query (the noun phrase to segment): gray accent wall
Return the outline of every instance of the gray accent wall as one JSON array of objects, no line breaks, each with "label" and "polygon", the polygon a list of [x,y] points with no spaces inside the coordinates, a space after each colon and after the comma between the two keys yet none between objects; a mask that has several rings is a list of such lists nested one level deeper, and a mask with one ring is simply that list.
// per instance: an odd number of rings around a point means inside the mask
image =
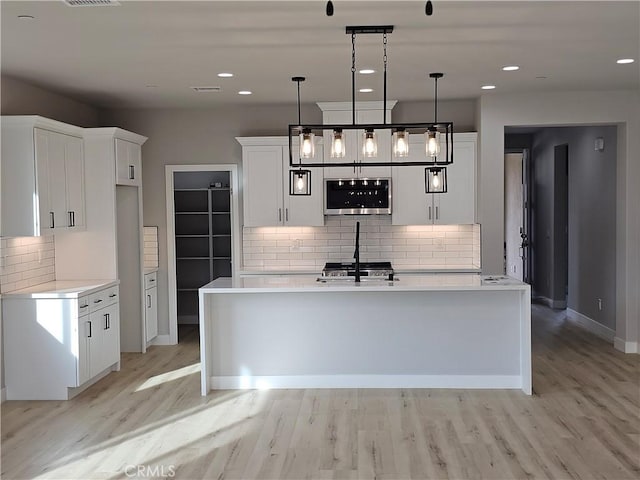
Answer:
[{"label": "gray accent wall", "polygon": [[[532,254],[533,258],[532,287],[537,294],[555,301],[563,300],[564,280],[562,254],[559,250],[562,240],[564,220],[558,217],[560,209],[557,204],[561,191],[558,187],[557,177],[562,175],[561,168],[554,160],[554,147],[568,144],[568,289],[567,306],[572,309],[614,330],[616,326],[616,182],[617,126],[591,126],[586,127],[570,127],[544,128],[533,134],[532,148],[533,184],[531,212],[533,216]],[[603,152],[595,151],[594,142],[597,137],[604,137],[605,147]],[[598,299],[602,300],[602,309],[599,308]]]},{"label": "gray accent wall", "polygon": [[0,82],[0,115],[37,115],[82,127],[95,127],[100,126],[99,122],[100,110],[93,106],[8,76],[2,75]]}]

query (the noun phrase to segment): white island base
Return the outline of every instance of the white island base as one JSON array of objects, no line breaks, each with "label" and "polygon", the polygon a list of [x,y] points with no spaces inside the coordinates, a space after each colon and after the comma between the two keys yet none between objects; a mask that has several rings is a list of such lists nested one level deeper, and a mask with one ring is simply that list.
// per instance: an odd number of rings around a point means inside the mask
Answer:
[{"label": "white island base", "polygon": [[402,276],[395,282],[317,282],[315,276],[220,278],[200,289],[200,325],[202,394],[206,395],[210,389],[296,388],[456,388],[519,389],[531,395],[530,286],[502,277],[496,280],[471,274],[437,275]]}]

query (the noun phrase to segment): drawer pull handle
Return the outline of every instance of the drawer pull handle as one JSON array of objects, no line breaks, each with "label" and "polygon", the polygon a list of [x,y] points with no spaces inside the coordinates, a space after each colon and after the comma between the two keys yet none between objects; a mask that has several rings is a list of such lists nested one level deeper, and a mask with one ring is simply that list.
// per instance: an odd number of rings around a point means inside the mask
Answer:
[{"label": "drawer pull handle", "polygon": [[80,307],[81,309],[86,308],[90,305],[87,304],[82,305]]},{"label": "drawer pull handle", "polygon": [[112,294],[108,296],[110,297],[108,298],[113,298],[117,296],[116,294]]},{"label": "drawer pull handle", "polygon": [[88,338],[91,338],[92,336],[92,322],[90,321],[88,322],[89,330]]},{"label": "drawer pull handle", "polygon": [[154,282],[157,280],[153,279],[150,279],[149,282]]},{"label": "drawer pull handle", "polygon": [[98,300],[94,300],[94,304],[95,304],[99,303],[103,301],[102,299],[96,299]]}]

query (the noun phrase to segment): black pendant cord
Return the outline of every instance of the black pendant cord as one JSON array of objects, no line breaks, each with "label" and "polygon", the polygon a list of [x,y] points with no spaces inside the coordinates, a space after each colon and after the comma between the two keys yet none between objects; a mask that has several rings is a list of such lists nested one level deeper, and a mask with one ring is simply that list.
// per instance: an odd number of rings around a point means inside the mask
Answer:
[{"label": "black pendant cord", "polygon": [[433,6],[431,0],[429,0],[426,2],[425,9],[425,13],[427,16],[431,16],[433,13]]},{"label": "black pendant cord", "polygon": [[333,3],[331,0],[329,0],[326,5],[326,15],[329,16],[333,16],[334,12],[334,8]]},{"label": "black pendant cord", "polygon": [[382,110],[383,118],[383,125],[386,125],[386,115],[387,93],[387,35],[386,30],[383,35],[383,63],[384,67],[383,74],[383,106]]},{"label": "black pendant cord", "polygon": [[437,111],[438,105],[438,98],[437,100],[438,91],[437,87],[438,83],[438,79],[439,78],[435,77],[435,96],[434,115],[434,123],[438,124],[437,123],[437,115],[438,109]]},{"label": "black pendant cord", "polygon": [[356,89],[355,85],[356,81],[356,61],[355,40],[356,34],[352,32],[351,38],[352,40],[352,65],[351,69],[352,77],[352,124],[355,125],[356,123],[356,111],[355,104],[356,106],[355,93]]},{"label": "black pendant cord", "polygon": [[297,100],[298,120],[298,124],[300,127],[301,123],[301,113],[300,94],[300,82],[298,79],[297,84]]}]

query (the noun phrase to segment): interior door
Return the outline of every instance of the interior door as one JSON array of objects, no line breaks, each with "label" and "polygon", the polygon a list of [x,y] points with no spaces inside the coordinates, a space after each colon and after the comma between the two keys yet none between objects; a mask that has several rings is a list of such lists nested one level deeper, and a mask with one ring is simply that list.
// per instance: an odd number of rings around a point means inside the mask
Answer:
[{"label": "interior door", "polygon": [[509,276],[524,281],[524,251],[523,242],[526,238],[525,215],[524,165],[522,153],[505,154],[505,215],[504,219],[505,235],[505,273]]}]

